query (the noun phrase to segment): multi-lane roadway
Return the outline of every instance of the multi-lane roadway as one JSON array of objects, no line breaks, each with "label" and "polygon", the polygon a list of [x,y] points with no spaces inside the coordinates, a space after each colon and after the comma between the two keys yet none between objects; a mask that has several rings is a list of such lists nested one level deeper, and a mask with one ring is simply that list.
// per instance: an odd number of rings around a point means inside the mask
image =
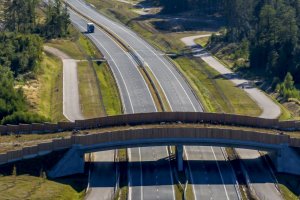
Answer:
[{"label": "multi-lane roadway", "polygon": [[[104,55],[114,74],[119,88],[125,113],[132,113],[155,112],[157,111],[153,98],[148,87],[139,70],[136,62],[132,59],[131,55],[127,52],[107,34],[99,28],[95,28],[95,33],[87,35],[94,43]],[[165,147],[157,147],[154,152],[148,148],[133,148],[128,150],[129,154],[129,163],[130,161],[128,176],[129,174],[129,199],[153,199],[159,197],[162,199],[174,199],[173,180],[169,170],[158,169],[159,166],[148,166],[140,161],[146,162],[161,160],[163,168],[170,169],[169,161],[164,161],[164,158],[168,157],[168,153]],[[114,162],[114,150],[108,152],[104,152],[95,153],[94,158],[95,165],[91,173],[90,186],[91,191],[89,192],[88,199],[111,199],[115,188],[115,183],[113,184],[110,180],[116,180]],[[71,20],[74,25],[82,31],[85,31],[87,21],[71,10],[69,10]],[[154,176],[158,179],[152,182]],[[110,181],[107,180],[109,176]]]},{"label": "multi-lane roadway", "polygon": [[[148,65],[153,74],[163,91],[172,110],[175,111],[202,111],[201,105],[184,79],[160,52],[153,48],[149,44],[128,28],[109,19],[100,14],[84,2],[80,0],[69,0],[68,3],[79,12],[99,23],[126,43],[142,61]],[[155,147],[150,148],[135,148],[128,151],[130,163],[128,172],[129,178],[129,199],[175,199],[174,184],[166,147]],[[195,199],[201,199],[205,197],[209,197],[209,199],[238,199],[238,192],[235,186],[236,181],[231,166],[224,162],[225,158],[224,153],[221,148],[203,147],[186,147],[185,152],[188,159],[190,173]],[[105,56],[113,71],[117,81],[126,113],[141,112],[155,112],[156,110],[153,99],[146,84],[138,70],[137,65],[129,55],[103,31],[97,28],[94,34],[88,35]],[[85,30],[86,21],[70,10],[72,23],[76,25],[81,31]],[[194,166],[192,160],[200,160],[202,164]],[[209,165],[205,172],[200,169]],[[92,176],[97,176],[101,178],[98,174],[92,173]],[[101,197],[101,192],[97,197]]]},{"label": "multi-lane roadway", "polygon": [[[195,57],[200,57],[204,61],[210,66],[232,82],[235,86],[239,87],[247,93],[257,104],[262,110],[260,117],[263,118],[275,119],[280,116],[281,111],[280,107],[274,102],[265,94],[257,88],[252,86],[252,85],[249,81],[242,78],[236,73],[232,71],[226,67],[216,59],[208,52],[199,45],[196,44],[194,40],[198,38],[207,37],[211,35],[201,35],[199,36],[194,36],[182,38],[182,42],[192,49]],[[281,200],[282,196],[279,191],[275,183],[276,183],[275,177],[272,174],[271,168],[266,167],[266,162],[264,162],[259,152],[254,150],[240,149],[236,149],[237,153],[242,160],[244,165],[247,170],[245,172],[249,178],[251,185],[253,193],[260,199]]]}]

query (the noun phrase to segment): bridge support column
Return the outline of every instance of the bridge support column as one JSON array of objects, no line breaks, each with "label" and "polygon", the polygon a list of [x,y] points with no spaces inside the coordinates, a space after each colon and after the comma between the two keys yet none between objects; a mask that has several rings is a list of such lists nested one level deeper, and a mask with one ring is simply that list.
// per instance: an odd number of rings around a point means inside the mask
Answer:
[{"label": "bridge support column", "polygon": [[281,149],[275,152],[270,152],[269,155],[273,163],[276,168],[277,172],[287,173],[291,174],[300,175],[300,149],[296,149],[288,146],[289,145],[281,145]]},{"label": "bridge support column", "polygon": [[179,171],[183,171],[183,145],[177,145],[176,148],[176,153],[177,169]]},{"label": "bridge support column", "polygon": [[69,149],[57,164],[48,172],[48,176],[51,178],[56,178],[71,175],[80,173],[84,173],[84,166],[85,164],[84,155],[85,154],[80,151],[80,145],[75,145],[70,149]]}]

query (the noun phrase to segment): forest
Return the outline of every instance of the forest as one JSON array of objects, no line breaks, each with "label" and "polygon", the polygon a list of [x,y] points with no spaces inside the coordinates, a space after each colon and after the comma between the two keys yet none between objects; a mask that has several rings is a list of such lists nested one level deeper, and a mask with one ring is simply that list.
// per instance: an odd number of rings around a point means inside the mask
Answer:
[{"label": "forest", "polygon": [[[163,13],[176,13],[193,9],[197,9],[201,14],[212,15],[219,14],[226,20],[225,29],[225,33],[220,36],[216,36],[212,37],[212,42],[236,43],[240,45],[240,49],[247,59],[247,63],[242,63],[251,69],[263,72],[263,76],[273,81],[273,85],[277,85],[277,89],[284,92],[287,97],[293,97],[300,98],[299,92],[294,87],[294,82],[299,85],[300,81],[300,0],[213,0],[156,0],[156,2],[164,7]],[[292,85],[288,84],[279,84],[285,80],[293,83]],[[287,89],[285,85],[289,86]]]},{"label": "forest", "polygon": [[42,122],[48,119],[44,117],[29,111],[27,103],[21,88],[17,84],[16,80],[21,76],[29,75],[30,73],[33,77],[39,67],[42,59],[43,46],[44,40],[67,36],[68,32],[68,27],[70,23],[69,16],[65,7],[59,0],[56,0],[52,3],[45,5],[45,19],[41,20],[37,13],[38,7],[42,3],[38,0],[2,0],[0,3],[0,24],[1,22],[0,42],[0,124],[14,124],[23,123]]}]

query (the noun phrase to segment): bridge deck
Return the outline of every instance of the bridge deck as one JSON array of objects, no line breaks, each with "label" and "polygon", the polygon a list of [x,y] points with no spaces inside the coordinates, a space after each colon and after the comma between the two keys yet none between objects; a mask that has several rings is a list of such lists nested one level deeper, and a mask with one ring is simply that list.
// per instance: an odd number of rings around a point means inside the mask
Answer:
[{"label": "bridge deck", "polygon": [[[276,135],[280,133],[287,135],[293,138],[300,138],[300,131],[279,131],[275,129],[269,129],[246,127],[239,126],[217,125],[204,123],[202,124],[186,124],[170,123],[168,124],[152,124],[144,125],[128,126],[108,127],[96,129],[87,130],[83,130],[77,133],[77,135],[95,134],[104,133],[121,130],[127,130],[155,128],[188,128],[214,128],[232,130],[250,131],[267,134]],[[4,153],[8,151],[22,149],[23,147],[36,145],[40,143],[50,142],[54,139],[58,139],[63,137],[66,138],[71,137],[72,133],[71,131],[66,131],[68,132],[63,132],[43,134],[29,134],[23,135],[18,138],[14,135],[2,136],[0,138],[0,153]]]}]

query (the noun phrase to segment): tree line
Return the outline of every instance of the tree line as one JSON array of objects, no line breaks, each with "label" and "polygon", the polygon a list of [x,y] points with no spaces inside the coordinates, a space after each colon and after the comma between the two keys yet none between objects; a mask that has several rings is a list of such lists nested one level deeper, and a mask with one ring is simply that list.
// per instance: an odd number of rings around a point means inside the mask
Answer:
[{"label": "tree line", "polygon": [[[264,73],[264,76],[274,81],[274,85],[290,78],[296,83],[300,83],[300,0],[157,0],[157,4],[161,5],[165,8],[163,12],[174,13],[191,9],[196,9],[203,14],[217,14],[222,16],[226,21],[224,34],[221,36],[216,36],[212,37],[212,42],[218,42],[235,43],[240,46],[239,53],[246,55],[248,62],[245,64],[252,69],[257,70]],[[290,93],[297,93],[294,87],[288,87],[295,92],[287,92]],[[277,88],[285,88],[283,84]],[[300,95],[298,91],[298,99]]]},{"label": "tree line", "polygon": [[[41,122],[47,120],[46,118],[37,114],[29,112],[26,100],[21,88],[17,88],[15,84],[17,78],[26,74],[34,74],[40,66],[42,58],[43,44],[45,40],[62,37],[66,37],[68,34],[68,28],[70,21],[66,7],[62,4],[60,0],[49,1],[49,4],[44,4],[39,0],[1,0],[0,5],[0,26],[1,30],[0,35],[0,118],[0,124],[13,124],[24,123]],[[38,14],[38,9],[43,8],[44,16],[43,20]]]}]

